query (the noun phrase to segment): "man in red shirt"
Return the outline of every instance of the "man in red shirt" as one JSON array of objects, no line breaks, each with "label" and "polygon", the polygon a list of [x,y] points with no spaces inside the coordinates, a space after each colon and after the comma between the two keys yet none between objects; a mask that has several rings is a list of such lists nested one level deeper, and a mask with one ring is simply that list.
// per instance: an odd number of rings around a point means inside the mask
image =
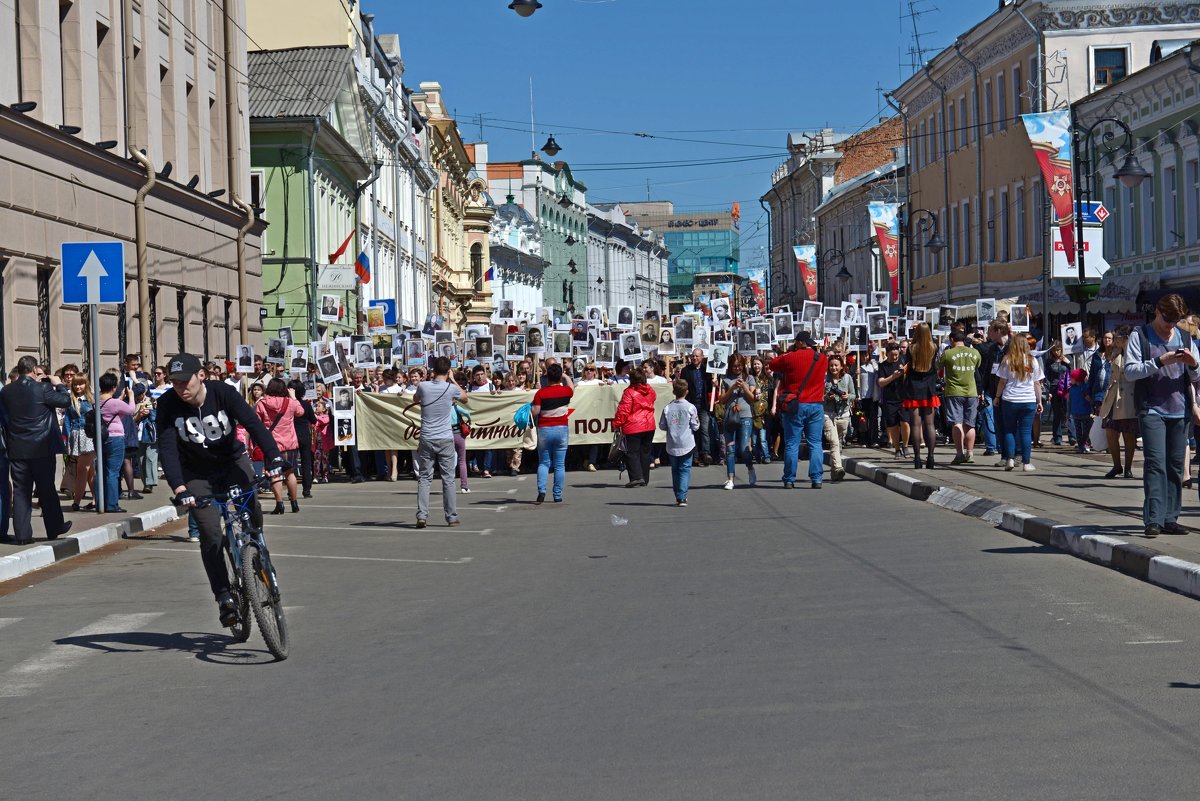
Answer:
[{"label": "man in red shirt", "polygon": [[813,490],[822,487],[823,463],[822,435],[824,426],[824,386],[828,363],[825,355],[816,350],[814,341],[808,332],[800,331],[789,351],[773,359],[767,368],[777,374],[779,382],[777,389],[778,408],[784,431],[784,462],[783,481],[785,488],[794,488],[797,471],[801,436],[805,438],[809,447],[809,476]]}]

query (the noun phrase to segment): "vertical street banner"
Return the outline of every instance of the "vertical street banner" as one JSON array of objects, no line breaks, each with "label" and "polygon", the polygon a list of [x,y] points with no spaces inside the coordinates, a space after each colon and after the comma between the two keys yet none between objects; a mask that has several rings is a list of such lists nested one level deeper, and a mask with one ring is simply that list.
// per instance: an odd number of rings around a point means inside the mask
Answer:
[{"label": "vertical street banner", "polygon": [[879,244],[880,249],[890,281],[891,298],[899,298],[899,223],[898,219],[899,203],[869,202],[868,209],[871,225]]},{"label": "vertical street banner", "polygon": [[1070,112],[1064,109],[1047,112],[1021,115],[1031,145],[1042,172],[1043,178],[1054,213],[1053,223],[1059,227],[1065,255],[1070,265],[1075,266],[1076,247],[1074,230],[1075,220],[1075,204],[1072,167],[1073,161],[1070,127]]},{"label": "vertical street banner", "polygon": [[795,245],[793,249],[799,275],[805,290],[804,298],[811,301],[815,301],[817,297],[817,259],[815,245]]}]

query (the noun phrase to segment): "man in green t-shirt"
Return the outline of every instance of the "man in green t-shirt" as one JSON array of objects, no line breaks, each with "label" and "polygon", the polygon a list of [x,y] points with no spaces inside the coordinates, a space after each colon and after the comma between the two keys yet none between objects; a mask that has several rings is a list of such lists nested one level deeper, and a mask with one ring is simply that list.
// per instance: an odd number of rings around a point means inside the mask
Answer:
[{"label": "man in green t-shirt", "polygon": [[977,350],[966,345],[965,332],[956,330],[951,335],[951,346],[942,354],[941,363],[944,375],[945,419],[952,428],[956,451],[952,464],[974,463],[973,450],[975,439],[975,422],[978,408],[979,398],[976,382],[976,373],[981,363],[981,357]]}]

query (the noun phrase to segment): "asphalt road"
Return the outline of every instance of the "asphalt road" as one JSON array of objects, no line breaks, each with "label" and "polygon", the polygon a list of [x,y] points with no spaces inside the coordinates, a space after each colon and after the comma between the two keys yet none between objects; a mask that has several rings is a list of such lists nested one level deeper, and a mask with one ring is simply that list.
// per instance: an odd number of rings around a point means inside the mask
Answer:
[{"label": "asphalt road", "polygon": [[[979,523],[853,479],[821,490],[720,489],[721,470],[698,470],[688,509],[674,509],[667,470],[655,471],[651,489],[618,490],[614,473],[569,473],[567,504],[535,507],[533,478],[476,481],[461,505],[463,527],[413,530],[415,487],[412,483],[321,486],[301,514],[269,519],[268,539],[278,559],[293,638],[291,659],[273,664],[256,633],[241,647],[220,631],[194,545],[152,540],[0,598],[0,797],[15,799],[564,799],[1065,799],[1192,798],[1200,775],[1200,653],[1196,602],[1036,546]],[[759,472],[778,479],[777,464]]]}]

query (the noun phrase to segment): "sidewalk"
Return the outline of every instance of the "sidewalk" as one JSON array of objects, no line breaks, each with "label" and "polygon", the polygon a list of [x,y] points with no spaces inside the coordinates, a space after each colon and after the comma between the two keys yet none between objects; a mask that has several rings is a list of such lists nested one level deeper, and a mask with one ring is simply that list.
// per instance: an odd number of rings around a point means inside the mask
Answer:
[{"label": "sidewalk", "polygon": [[[938,446],[935,470],[915,469],[911,460],[896,460],[890,451],[860,448],[845,450],[847,471],[912,498],[995,523],[1002,529],[1200,599],[1200,503],[1196,489],[1184,490],[1181,524],[1191,530],[1189,534],[1146,539],[1142,522],[1142,459],[1139,451],[1133,464],[1134,479],[1104,479],[1112,464],[1106,453],[1080,454],[1061,448],[1036,448],[1032,458],[1036,472],[1005,471],[996,457],[975,456],[976,464],[953,467],[948,464],[955,454],[952,446]],[[1200,478],[1200,471],[1193,465],[1193,474]]]},{"label": "sidewalk", "polygon": [[9,580],[78,554],[94,550],[128,535],[147,531],[175,520],[177,516],[165,484],[160,483],[155,493],[144,494],[141,500],[121,500],[121,506],[126,509],[126,513],[97,514],[93,512],[70,512],[70,500],[63,501],[65,519],[72,522],[72,528],[67,534],[53,541],[47,541],[38,508],[34,509],[32,525],[34,536],[33,544],[22,546],[0,544],[0,582]]}]

